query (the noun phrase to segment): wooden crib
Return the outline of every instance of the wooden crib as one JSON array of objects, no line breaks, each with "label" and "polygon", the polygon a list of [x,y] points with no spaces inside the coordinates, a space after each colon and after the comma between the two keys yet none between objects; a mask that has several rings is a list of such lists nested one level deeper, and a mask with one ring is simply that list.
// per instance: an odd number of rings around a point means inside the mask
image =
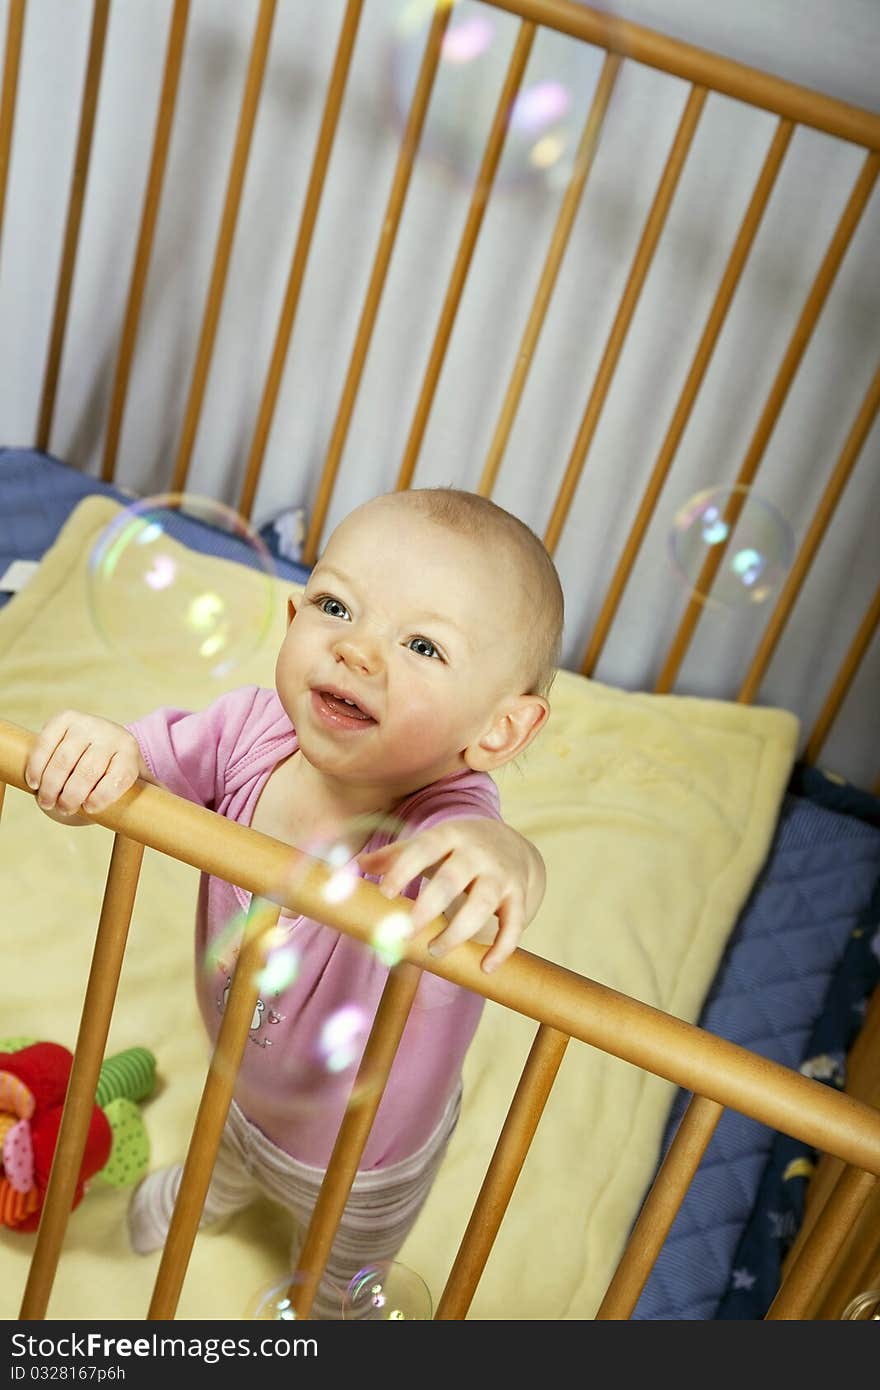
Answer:
[{"label": "wooden crib", "polygon": [[[837,1318],[856,1293],[880,1285],[880,1091],[880,998],[875,996],[855,1047],[846,1095],[523,949],[491,977],[480,972],[478,947],[467,945],[440,962],[426,951],[436,924],[406,946],[404,959],[392,968],[358,1074],[372,1098],[344,1119],[301,1257],[306,1276],[289,1290],[297,1316],[306,1319],[422,970],[456,982],[535,1022],[534,1041],[434,1317],[465,1319],[570,1041],[588,1044],[691,1091],[694,1096],[647,1198],[596,1317],[629,1317],[720,1117],[728,1107],[802,1140],[825,1155],[811,1184],[807,1216],[768,1317]],[[565,662],[573,672],[596,675],[711,363],[794,135],[808,128],[859,153],[858,170],[771,378],[754,382],[755,419],[733,486],[730,520],[758,472],[870,199],[880,167],[880,116],[566,0],[475,0],[470,10],[502,15],[512,37],[510,54],[442,297],[424,311],[429,348],[397,469],[383,474],[386,490],[413,484],[503,153],[511,111],[537,37],[546,29],[599,53],[599,73],[546,245],[537,251],[537,282],[478,478],[463,484],[496,496],[543,332],[622,70],[635,64],[686,88],[681,115],[591,379],[572,388],[580,418],[567,462],[546,502],[545,544],[558,554],[640,304],[704,108],[717,95],[774,119],[775,126],[672,410],[597,609],[580,603],[580,582],[565,584],[571,627],[581,648]],[[327,865],[309,860],[288,891],[290,848],[143,783],[98,819],[115,837],[56,1159],[20,1311],[21,1319],[45,1318],[65,1235],[98,1074],[105,1051],[145,845],[254,893],[244,943],[190,1143],[179,1198],[146,1318],[174,1319],[257,994],[253,981],[281,907],[317,918],[368,943],[389,906],[366,882],[345,903],[327,903]],[[320,466],[305,473],[309,500],[303,562],[313,564],[333,512],[386,285],[454,6],[440,1],[425,20],[425,43],[337,404],[320,442]],[[306,188],[244,465],[225,487],[241,516],[253,516],[324,199],[361,25],[372,0],[346,0]],[[117,478],[150,273],[168,165],[191,16],[189,0],[174,0],[124,315],[112,328],[115,350],[102,372],[101,479]],[[163,488],[188,490],[222,327],[224,300],[277,12],[295,10],[299,0],[260,0],[181,426]],[[870,434],[880,401],[880,371],[849,415],[837,421],[842,442],[757,645],[720,692],[705,675],[684,683],[745,705],[755,702]],[[45,451],[56,438],[59,389],[73,347],[68,332],[99,109],[111,0],[95,0],[56,290],[33,444]],[[824,686],[799,756],[815,764],[870,652],[880,613],[880,586],[863,601],[864,569],[854,564],[843,658]],[[14,138],[20,67],[30,22],[26,0],[9,0],[0,121],[0,235]],[[706,606],[695,593],[688,599],[661,661],[645,648],[640,686],[660,694],[676,690]],[[22,773],[32,732],[0,718],[0,782],[28,795]],[[816,696],[815,667],[827,658],[821,613],[801,688],[785,691],[785,703],[806,717]],[[856,778],[868,785],[874,721],[862,717]],[[722,554],[717,551],[698,578],[697,590],[709,592]],[[88,470],[95,458],[65,445],[67,460]]]}]

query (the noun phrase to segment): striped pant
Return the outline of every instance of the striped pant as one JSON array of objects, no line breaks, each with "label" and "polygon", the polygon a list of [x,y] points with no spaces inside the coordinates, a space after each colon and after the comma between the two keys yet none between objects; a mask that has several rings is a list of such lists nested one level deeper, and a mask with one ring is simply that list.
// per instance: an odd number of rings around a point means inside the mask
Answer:
[{"label": "striped pant", "polygon": [[[353,1277],[366,1266],[394,1259],[427,1198],[460,1114],[461,1087],[452,1095],[437,1130],[415,1154],[380,1169],[357,1172],[313,1303],[312,1319],[340,1319],[344,1293]],[[291,1212],[297,1225],[291,1251],[291,1268],[295,1275],[303,1239],[326,1170],[302,1163],[276,1146],[249,1122],[233,1100],[228,1115],[200,1222],[204,1227],[247,1206],[262,1194]],[[135,1190],[129,1206],[129,1230],[133,1248],[143,1254],[164,1244],[182,1176],[182,1164],[151,1173]]]}]

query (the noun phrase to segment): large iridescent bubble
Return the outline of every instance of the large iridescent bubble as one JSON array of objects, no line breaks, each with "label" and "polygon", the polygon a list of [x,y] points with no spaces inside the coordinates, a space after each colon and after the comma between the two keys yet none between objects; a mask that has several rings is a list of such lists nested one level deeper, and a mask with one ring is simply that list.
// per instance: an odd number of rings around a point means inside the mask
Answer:
[{"label": "large iridescent bubble", "polygon": [[[495,186],[547,183],[557,186],[570,176],[588,106],[605,56],[605,48],[541,27],[532,46],[523,80],[509,113],[504,149]],[[453,8],[442,43],[440,60],[421,143],[421,149],[469,182],[476,174],[505,78],[517,27],[515,16],[464,0]],[[391,42],[390,73],[392,104],[397,124],[402,128],[411,104],[435,6],[432,0],[399,0]],[[604,37],[618,47],[619,19],[605,6],[601,15]]]},{"label": "large iridescent bubble", "polygon": [[794,559],[795,541],[791,525],[774,505],[745,485],[708,487],[693,496],[675,513],[669,537],[669,548],[674,570],[687,587],[691,596],[705,605],[723,608],[743,608],[763,603],[777,591]]},{"label": "large iridescent bubble", "polygon": [[432,1299],[426,1283],[415,1271],[397,1261],[378,1261],[362,1268],[349,1283],[342,1301],[342,1320],[431,1320],[433,1313]]},{"label": "large iridescent bubble", "polygon": [[854,1296],[846,1306],[840,1315],[841,1319],[850,1320],[880,1320],[880,1288],[875,1288],[861,1292]]},{"label": "large iridescent bubble", "polygon": [[[298,1320],[293,1304],[298,1290],[305,1281],[305,1276],[301,1270],[286,1274],[277,1281],[259,1288],[248,1301],[243,1314],[244,1320],[287,1321]],[[324,1279],[325,1296],[336,1297],[335,1293],[331,1293],[333,1283]],[[340,1289],[338,1295],[340,1319],[344,1293]]]},{"label": "large iridescent bubble", "polygon": [[87,601],[94,625],[105,644],[119,656],[170,679],[198,677],[223,680],[260,648],[267,636],[279,599],[274,562],[264,542],[242,516],[222,503],[186,493],[164,493],[136,500],[121,510],[99,535],[88,560]]}]

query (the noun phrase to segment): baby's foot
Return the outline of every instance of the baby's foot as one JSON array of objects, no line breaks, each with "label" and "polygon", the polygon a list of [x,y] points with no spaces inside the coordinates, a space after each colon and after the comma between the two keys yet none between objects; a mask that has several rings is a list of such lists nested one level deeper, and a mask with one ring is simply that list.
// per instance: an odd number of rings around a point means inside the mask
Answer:
[{"label": "baby's foot", "polygon": [[138,1254],[146,1254],[162,1247],[166,1239],[182,1175],[182,1165],[176,1164],[159,1170],[149,1175],[140,1182],[132,1194],[128,1208],[128,1226],[131,1246]]}]

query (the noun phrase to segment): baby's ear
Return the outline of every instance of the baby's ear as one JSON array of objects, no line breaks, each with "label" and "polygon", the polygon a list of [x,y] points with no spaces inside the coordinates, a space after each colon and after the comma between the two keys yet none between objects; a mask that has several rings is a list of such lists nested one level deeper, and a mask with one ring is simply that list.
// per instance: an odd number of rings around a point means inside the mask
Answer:
[{"label": "baby's ear", "polygon": [[536,695],[523,695],[509,699],[497,712],[492,723],[481,736],[464,750],[465,761],[472,770],[488,772],[517,757],[532,741],[545,723],[549,714],[549,703],[544,697]]},{"label": "baby's ear", "polygon": [[296,614],[297,608],[292,597],[288,597],[287,604],[287,622],[289,627]]}]

